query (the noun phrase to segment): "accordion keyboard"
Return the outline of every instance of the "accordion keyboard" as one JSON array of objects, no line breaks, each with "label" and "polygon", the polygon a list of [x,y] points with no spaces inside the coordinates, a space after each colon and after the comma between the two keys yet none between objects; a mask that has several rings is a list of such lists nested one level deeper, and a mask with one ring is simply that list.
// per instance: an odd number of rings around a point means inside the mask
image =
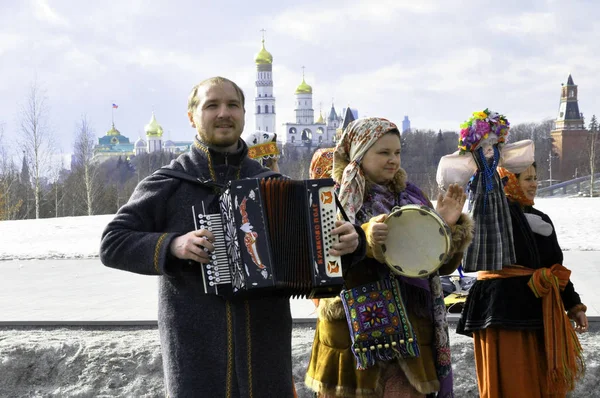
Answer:
[{"label": "accordion keyboard", "polygon": [[339,235],[331,235],[330,233],[335,227],[335,223],[337,219],[337,210],[334,201],[323,200],[325,195],[333,195],[333,189],[320,188],[319,193],[321,198],[320,213],[320,217],[323,233],[323,239],[325,263],[325,272],[328,278],[331,277],[342,277],[341,258],[337,256],[333,256],[329,254],[329,250],[332,249],[334,244],[339,243]]},{"label": "accordion keyboard", "polygon": [[210,263],[201,265],[205,268],[203,274],[205,292],[219,294],[218,289],[219,285],[231,284],[232,279],[228,259],[226,244],[223,234],[224,228],[220,214],[203,214],[201,213],[197,215],[197,229],[206,229],[212,232],[215,236],[215,241],[214,243],[215,249],[211,256]]}]

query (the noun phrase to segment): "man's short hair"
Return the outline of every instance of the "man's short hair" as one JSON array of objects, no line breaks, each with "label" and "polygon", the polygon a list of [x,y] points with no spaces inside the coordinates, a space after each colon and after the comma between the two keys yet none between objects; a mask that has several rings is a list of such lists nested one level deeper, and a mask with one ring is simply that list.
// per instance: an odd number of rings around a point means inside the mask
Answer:
[{"label": "man's short hair", "polygon": [[188,113],[194,113],[199,103],[198,92],[201,87],[208,86],[212,86],[225,83],[230,83],[234,88],[237,93],[242,104],[243,109],[245,109],[245,97],[242,89],[234,82],[224,77],[216,76],[202,81],[194,86],[188,98]]}]

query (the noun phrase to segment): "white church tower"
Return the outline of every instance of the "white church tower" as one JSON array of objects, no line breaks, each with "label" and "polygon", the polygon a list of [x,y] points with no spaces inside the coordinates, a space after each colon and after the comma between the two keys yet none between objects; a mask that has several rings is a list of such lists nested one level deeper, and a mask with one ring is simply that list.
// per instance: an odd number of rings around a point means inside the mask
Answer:
[{"label": "white church tower", "polygon": [[314,123],[314,111],[312,101],[312,87],[306,83],[304,73],[304,66],[303,71],[302,83],[298,86],[295,92],[296,99],[295,106],[296,124],[302,124],[306,125]]},{"label": "white church tower", "polygon": [[265,49],[264,30],[262,30],[263,34],[262,43],[262,48],[255,57],[256,71],[256,82],[255,111],[255,129],[258,131],[264,131],[274,133],[276,132],[276,127],[275,99],[273,96],[273,89],[272,68],[273,56]]}]

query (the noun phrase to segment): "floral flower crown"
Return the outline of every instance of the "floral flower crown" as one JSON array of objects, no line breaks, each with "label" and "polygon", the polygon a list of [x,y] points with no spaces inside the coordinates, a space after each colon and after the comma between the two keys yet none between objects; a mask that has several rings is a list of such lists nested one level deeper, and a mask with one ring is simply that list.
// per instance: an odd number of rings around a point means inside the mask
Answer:
[{"label": "floral flower crown", "polygon": [[477,147],[481,141],[488,138],[490,134],[494,134],[497,138],[497,143],[504,143],[508,136],[510,124],[504,115],[501,115],[486,108],[485,110],[473,113],[472,117],[460,125],[461,129],[459,137],[458,147],[461,154],[468,152],[473,152]]}]

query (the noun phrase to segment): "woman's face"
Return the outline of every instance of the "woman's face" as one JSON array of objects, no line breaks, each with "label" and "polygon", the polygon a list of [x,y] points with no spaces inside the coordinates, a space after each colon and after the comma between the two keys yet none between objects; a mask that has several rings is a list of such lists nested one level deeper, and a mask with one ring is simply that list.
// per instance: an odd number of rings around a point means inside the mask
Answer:
[{"label": "woman's face", "polygon": [[525,195],[527,199],[533,201],[536,195],[538,183],[537,180],[536,168],[532,165],[522,173],[519,175],[518,179],[519,185]]},{"label": "woman's face", "polygon": [[400,151],[401,147],[399,135],[389,132],[376,141],[366,153],[361,163],[362,169],[368,179],[374,183],[381,184],[391,181],[394,177],[400,167]]}]

